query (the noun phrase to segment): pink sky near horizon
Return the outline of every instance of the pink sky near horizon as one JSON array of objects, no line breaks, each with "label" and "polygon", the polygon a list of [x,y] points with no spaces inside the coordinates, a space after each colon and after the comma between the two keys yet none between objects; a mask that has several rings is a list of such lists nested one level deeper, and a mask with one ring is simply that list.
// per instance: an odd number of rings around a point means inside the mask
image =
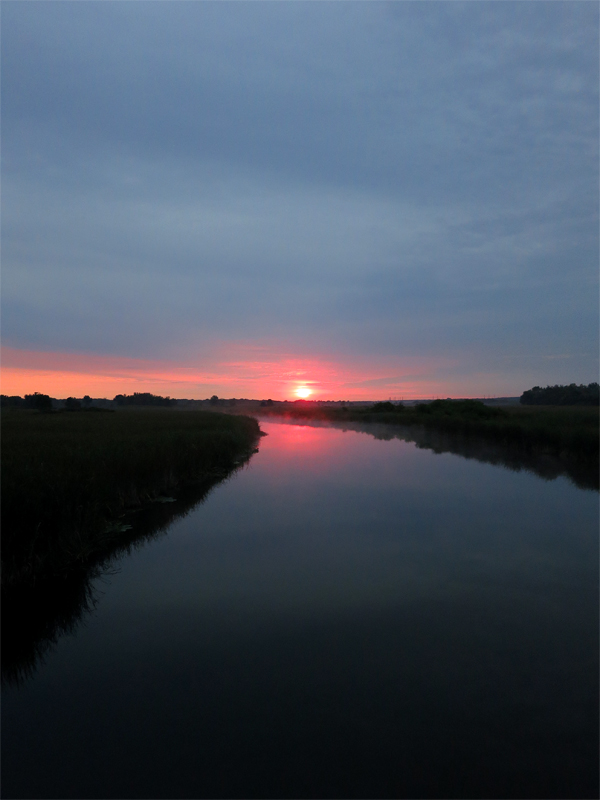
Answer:
[{"label": "pink sky near horizon", "polygon": [[310,399],[375,400],[388,398],[409,399],[443,396],[478,396],[476,390],[469,393],[464,382],[457,392],[451,381],[436,380],[432,375],[444,363],[428,359],[407,359],[390,363],[335,362],[317,358],[278,353],[253,345],[227,345],[217,355],[203,359],[202,365],[186,362],[142,359],[92,354],[33,351],[2,346],[2,394],[23,396],[37,391],[57,398],[90,396],[111,398],[118,394],[144,392],[180,398],[203,399],[215,394],[224,398],[272,399],[276,400],[297,399],[300,386],[311,389]]},{"label": "pink sky near horizon", "polygon": [[444,398],[516,397],[535,386],[598,381],[598,150],[598,6],[591,3],[240,3],[96,3],[4,3],[2,18],[2,336],[1,389],[4,393],[106,398],[142,391],[177,398],[298,399],[303,385],[309,399],[374,402]]}]

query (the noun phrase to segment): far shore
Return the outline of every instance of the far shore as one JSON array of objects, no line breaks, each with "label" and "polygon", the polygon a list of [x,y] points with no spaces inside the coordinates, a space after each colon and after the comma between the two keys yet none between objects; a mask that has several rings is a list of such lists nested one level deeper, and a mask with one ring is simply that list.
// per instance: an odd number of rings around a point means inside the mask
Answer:
[{"label": "far shore", "polygon": [[223,410],[235,414],[239,413],[266,419],[282,419],[301,422],[319,421],[340,424],[352,423],[366,426],[385,426],[392,430],[402,428],[428,430],[472,440],[478,439],[496,444],[527,462],[535,455],[551,458],[555,464],[562,464],[569,475],[586,474],[585,485],[598,489],[599,447],[599,415],[597,406],[537,406],[508,403],[495,404],[472,400],[437,400],[431,402],[409,406],[387,402],[371,404],[367,406],[329,405],[305,402],[262,404],[258,407],[242,404]]}]

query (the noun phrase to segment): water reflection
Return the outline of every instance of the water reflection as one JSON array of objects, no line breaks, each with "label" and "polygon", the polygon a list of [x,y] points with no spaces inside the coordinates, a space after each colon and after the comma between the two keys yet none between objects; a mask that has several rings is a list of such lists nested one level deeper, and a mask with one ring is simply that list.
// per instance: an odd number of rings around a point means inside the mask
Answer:
[{"label": "water reflection", "polygon": [[[72,633],[83,618],[98,603],[98,592],[92,590],[92,583],[102,576],[110,574],[116,559],[124,556],[165,532],[174,521],[185,516],[208,496],[209,492],[220,481],[210,481],[180,496],[175,504],[157,505],[135,515],[134,536],[86,569],[51,582],[40,582],[34,588],[2,590],[2,683],[18,684],[34,674],[38,663],[62,635]],[[267,423],[276,439],[272,444],[268,472],[275,482],[283,469],[298,461],[303,471],[315,474],[329,472],[333,469],[331,442],[320,434],[321,428],[335,428],[345,432],[363,433],[382,441],[401,440],[438,454],[449,453],[516,471],[526,471],[549,481],[565,475],[580,489],[599,489],[598,470],[588,464],[559,458],[543,451],[534,451],[466,435],[413,426],[405,427],[353,422],[336,424],[316,421],[273,422],[269,417]]]},{"label": "water reflection", "polygon": [[33,680],[5,691],[3,701],[3,792],[10,797],[597,797],[598,499],[561,478],[553,484],[477,461],[414,446],[384,428],[368,428],[358,432],[269,422],[259,452],[245,469],[192,512],[173,521],[168,533],[122,561],[88,623],[73,636],[63,636]]},{"label": "water reflection", "polygon": [[[165,533],[174,521],[184,518],[197,506],[205,501],[211,490],[224,479],[210,479],[180,492],[175,503],[155,503],[151,507],[131,512],[124,517],[124,521],[132,524],[132,534],[124,536],[121,544],[112,548],[82,569],[51,580],[38,580],[35,585],[2,587],[2,684],[19,686],[32,677],[50,650],[63,635],[73,633],[88,613],[94,609],[99,601],[98,582],[114,573],[117,561]],[[238,471],[239,466],[225,480]]]},{"label": "water reflection", "polygon": [[506,444],[474,435],[434,429],[415,425],[405,426],[355,422],[337,423],[295,420],[288,422],[282,420],[282,424],[288,424],[296,431],[290,439],[290,447],[304,443],[308,448],[319,442],[318,436],[302,433],[306,428],[330,427],[367,434],[381,441],[399,440],[413,443],[420,449],[430,450],[437,454],[448,453],[509,469],[516,472],[525,471],[547,480],[553,480],[562,476],[569,478],[578,488],[596,490],[600,489],[600,475],[597,462],[593,459],[589,461],[565,454],[560,457],[543,448],[530,445],[520,447],[514,443]]},{"label": "water reflection", "polygon": [[[93,565],[82,571],[51,582],[40,582],[34,588],[2,590],[2,683],[18,684],[34,674],[38,663],[62,635],[72,633],[83,618],[98,603],[98,592],[92,591],[92,583],[102,576],[110,574],[116,559],[124,556],[165,532],[174,521],[185,516],[206,498],[218,481],[211,481],[180,496],[175,504],[157,505],[135,515],[134,536]],[[304,471],[315,474],[329,472],[333,469],[331,442],[321,435],[320,428],[330,428],[366,434],[380,441],[398,440],[415,444],[418,449],[430,450],[437,454],[449,453],[519,472],[523,470],[550,481],[564,475],[581,489],[598,489],[598,470],[575,460],[570,462],[542,451],[533,451],[465,435],[414,426],[404,427],[377,424],[282,421],[273,425],[270,417],[267,423],[276,439],[272,444],[268,470],[272,480],[277,480],[283,469],[298,461]]]}]

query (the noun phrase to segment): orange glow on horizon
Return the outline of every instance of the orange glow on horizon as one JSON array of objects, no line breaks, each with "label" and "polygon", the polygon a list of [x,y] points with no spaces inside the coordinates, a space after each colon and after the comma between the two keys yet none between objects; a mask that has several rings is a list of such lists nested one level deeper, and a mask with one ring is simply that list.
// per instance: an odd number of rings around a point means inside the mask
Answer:
[{"label": "orange glow on horizon", "polygon": [[215,394],[221,398],[286,400],[292,397],[345,401],[405,400],[443,396],[479,396],[475,387],[445,385],[431,378],[439,367],[447,367],[449,362],[409,358],[388,362],[363,362],[354,359],[339,362],[279,352],[244,342],[216,344],[210,352],[184,361],[154,360],[95,354],[33,351],[2,346],[2,394],[23,396],[38,391],[57,398],[92,396],[111,399],[116,395],[145,392],[177,398],[205,399]]}]

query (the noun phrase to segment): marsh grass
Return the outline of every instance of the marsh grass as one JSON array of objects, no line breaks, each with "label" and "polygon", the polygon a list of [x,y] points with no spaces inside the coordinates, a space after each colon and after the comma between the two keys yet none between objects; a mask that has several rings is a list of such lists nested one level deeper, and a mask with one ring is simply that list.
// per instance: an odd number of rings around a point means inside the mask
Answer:
[{"label": "marsh grass", "polygon": [[[585,460],[598,459],[599,416],[597,407],[529,407],[517,406],[502,408],[487,406],[481,402],[469,400],[461,401],[438,400],[428,404],[422,404],[393,415],[397,422],[404,424],[418,423],[434,429],[480,436],[524,448],[542,449],[555,455],[575,455]],[[369,411],[364,416],[369,417]]]},{"label": "marsh grass", "polygon": [[127,409],[111,414],[64,413],[44,414],[34,411],[7,411],[2,414],[2,586],[34,582],[43,577],[67,573],[93,560],[97,552],[108,552],[113,544],[129,533],[126,522],[120,518],[128,509],[171,497],[187,485],[222,479],[251,454],[260,432],[257,420],[212,413],[159,409]]},{"label": "marsh grass", "polygon": [[[111,538],[104,547],[98,545],[91,556],[84,562],[80,562],[66,570],[43,573],[33,582],[10,583],[2,586],[2,685],[23,685],[32,676],[60,638],[75,631],[87,614],[95,608],[103,590],[103,584],[109,582],[112,575],[118,572],[120,559],[165,534],[175,520],[184,517],[204,501],[214,487],[223,481],[223,477],[216,476],[199,481],[179,486],[176,499],[156,498],[156,502],[126,511],[120,520],[119,535]],[[243,460],[237,460],[236,470],[243,466]],[[233,470],[227,473],[227,479],[234,474]]]},{"label": "marsh grass", "polygon": [[312,419],[336,422],[350,421],[408,426],[416,425],[465,436],[482,437],[524,451],[546,452],[556,457],[572,461],[576,459],[597,470],[599,449],[599,415],[597,407],[551,406],[512,406],[501,408],[490,406],[476,400],[438,400],[433,402],[409,407],[387,403],[378,403],[369,408],[362,409],[340,408],[321,405],[280,404],[271,409],[260,409],[260,415],[278,415],[293,419]]}]

